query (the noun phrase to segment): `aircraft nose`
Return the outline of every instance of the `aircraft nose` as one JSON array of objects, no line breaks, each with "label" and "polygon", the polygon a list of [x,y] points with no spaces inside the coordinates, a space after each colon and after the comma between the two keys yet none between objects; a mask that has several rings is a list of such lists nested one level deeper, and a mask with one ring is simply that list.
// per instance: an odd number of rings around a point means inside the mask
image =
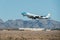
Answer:
[{"label": "aircraft nose", "polygon": [[22,12],[22,15],[25,16],[26,16],[26,12]]}]

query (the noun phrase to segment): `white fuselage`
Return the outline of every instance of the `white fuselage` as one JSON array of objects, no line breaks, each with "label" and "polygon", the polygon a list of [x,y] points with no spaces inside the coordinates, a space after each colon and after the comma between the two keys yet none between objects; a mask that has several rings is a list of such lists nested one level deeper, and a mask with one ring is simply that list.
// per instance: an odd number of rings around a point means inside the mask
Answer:
[{"label": "white fuselage", "polygon": [[50,14],[46,15],[48,16],[41,16],[37,15],[24,12],[25,13],[22,13],[23,16],[27,16],[28,18],[37,19],[35,18],[40,19],[48,19],[50,16]]}]

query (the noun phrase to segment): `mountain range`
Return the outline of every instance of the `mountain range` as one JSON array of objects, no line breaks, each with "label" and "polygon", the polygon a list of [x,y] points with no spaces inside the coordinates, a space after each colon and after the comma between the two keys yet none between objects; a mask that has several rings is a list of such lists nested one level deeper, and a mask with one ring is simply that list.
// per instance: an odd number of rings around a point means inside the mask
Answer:
[{"label": "mountain range", "polygon": [[35,19],[29,20],[24,20],[20,19],[12,20],[7,20],[5,23],[1,18],[0,21],[0,29],[4,29],[11,28],[42,28],[53,29],[60,28],[60,22],[48,19],[44,19],[34,20]]}]

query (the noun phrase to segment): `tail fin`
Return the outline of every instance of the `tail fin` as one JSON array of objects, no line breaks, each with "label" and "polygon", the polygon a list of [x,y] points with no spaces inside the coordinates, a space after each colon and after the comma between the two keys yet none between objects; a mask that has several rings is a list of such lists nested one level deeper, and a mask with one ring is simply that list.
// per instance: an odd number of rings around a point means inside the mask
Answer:
[{"label": "tail fin", "polygon": [[20,13],[24,16],[26,16],[27,13],[25,12]]},{"label": "tail fin", "polygon": [[49,18],[51,14],[50,13],[45,17],[48,18]]}]

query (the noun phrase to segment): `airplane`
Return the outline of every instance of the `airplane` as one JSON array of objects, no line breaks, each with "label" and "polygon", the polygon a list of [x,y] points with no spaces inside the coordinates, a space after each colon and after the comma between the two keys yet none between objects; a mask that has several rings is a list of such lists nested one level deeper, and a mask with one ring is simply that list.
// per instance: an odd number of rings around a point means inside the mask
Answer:
[{"label": "airplane", "polygon": [[50,14],[51,16],[50,12],[47,16],[41,16],[33,14],[26,12],[24,12],[20,13],[24,16],[27,16],[28,18],[35,19],[46,19],[50,18]]}]

